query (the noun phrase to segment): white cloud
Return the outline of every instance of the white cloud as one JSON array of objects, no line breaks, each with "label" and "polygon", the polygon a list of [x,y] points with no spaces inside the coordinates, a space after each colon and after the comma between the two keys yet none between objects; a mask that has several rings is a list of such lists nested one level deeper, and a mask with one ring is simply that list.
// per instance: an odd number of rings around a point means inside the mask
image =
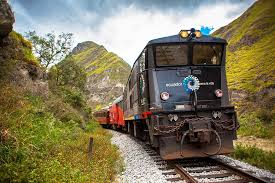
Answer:
[{"label": "white cloud", "polygon": [[[63,22],[54,22],[54,20],[49,20],[46,22],[40,22],[40,24],[35,24],[34,20],[29,16],[27,14],[22,7],[18,7],[14,10],[21,12],[16,15],[23,16],[36,27],[26,27],[25,26],[26,31],[33,28],[40,34],[44,34],[53,30],[57,33],[66,32],[73,32],[76,43],[89,40],[94,41],[105,46],[108,50],[116,53],[131,65],[139,54],[148,41],[155,38],[177,34],[180,30],[193,27],[198,28],[203,25],[212,26],[216,29],[229,23],[240,15],[235,13],[236,12],[243,13],[247,7],[237,5],[239,4],[221,3],[219,4],[202,6],[194,10],[192,14],[172,10],[164,12],[165,11],[157,10],[151,11],[139,9],[133,5],[120,9],[115,15],[100,19],[94,12],[84,12],[80,9],[76,7],[74,10],[74,18],[62,21]],[[16,24],[16,28],[22,30],[22,24]],[[99,18],[100,24],[93,24],[94,21],[98,21]],[[233,12],[234,16],[228,17]]]},{"label": "white cloud", "polygon": [[105,19],[96,32],[94,32],[93,40],[95,40],[106,46],[110,50],[116,53],[126,60],[128,63],[132,64],[148,41],[155,38],[177,34],[182,29],[191,28],[193,27],[198,28],[202,25],[212,26],[216,29],[229,23],[239,15],[229,19],[227,16],[230,12],[235,11],[240,8],[236,5],[228,4],[219,4],[221,5],[209,6],[204,6],[196,10],[192,15],[181,12],[166,12],[166,13],[158,11],[145,11],[137,9],[134,5],[124,9],[116,15]]}]

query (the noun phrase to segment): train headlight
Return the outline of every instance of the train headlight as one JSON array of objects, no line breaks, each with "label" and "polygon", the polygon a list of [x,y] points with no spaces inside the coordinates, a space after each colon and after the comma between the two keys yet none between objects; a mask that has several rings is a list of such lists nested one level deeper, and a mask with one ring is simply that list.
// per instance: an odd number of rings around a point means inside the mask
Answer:
[{"label": "train headlight", "polygon": [[162,92],[160,96],[162,100],[166,101],[166,100],[170,99],[168,98],[170,97],[168,92]]},{"label": "train headlight", "polygon": [[180,30],[180,36],[183,38],[189,37],[187,36],[189,35],[187,31],[182,30],[181,32]]},{"label": "train headlight", "polygon": [[223,93],[221,89],[217,89],[216,91],[215,89],[215,95],[220,98],[223,96]]},{"label": "train headlight", "polygon": [[195,33],[196,37],[200,38],[202,35],[200,31],[195,31]]}]

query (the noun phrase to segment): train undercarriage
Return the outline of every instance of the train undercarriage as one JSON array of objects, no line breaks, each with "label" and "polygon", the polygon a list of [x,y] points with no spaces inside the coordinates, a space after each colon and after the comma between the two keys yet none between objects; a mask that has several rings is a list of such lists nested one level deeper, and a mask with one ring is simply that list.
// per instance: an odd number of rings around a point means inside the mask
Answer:
[{"label": "train undercarriage", "polygon": [[161,157],[166,160],[187,158],[194,157],[205,157],[217,154],[227,154],[233,152],[233,140],[236,139],[236,129],[238,128],[238,124],[235,113],[233,108],[225,108],[225,109],[217,111],[187,112],[167,113],[160,113],[151,115],[149,119],[130,121],[126,121],[127,132],[131,135],[149,143],[154,147],[158,149]]}]

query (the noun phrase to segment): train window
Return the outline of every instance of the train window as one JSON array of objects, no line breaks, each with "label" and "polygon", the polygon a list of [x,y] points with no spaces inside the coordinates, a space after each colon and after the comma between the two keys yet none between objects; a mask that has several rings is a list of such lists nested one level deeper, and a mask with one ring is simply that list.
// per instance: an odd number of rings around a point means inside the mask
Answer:
[{"label": "train window", "polygon": [[186,45],[165,45],[163,46],[157,46],[155,50],[156,54],[156,65],[159,66],[183,65],[187,65],[188,63],[188,46]]},{"label": "train window", "polygon": [[123,108],[125,112],[127,108],[127,95],[126,90],[124,90],[123,97]]},{"label": "train window", "polygon": [[133,84],[132,79],[132,78],[131,76],[128,84],[128,91],[130,91],[132,87],[132,82]]},{"label": "train window", "polygon": [[138,88],[137,90],[138,86],[137,88],[137,82],[134,86],[133,95],[133,100],[135,103],[138,99],[138,94],[137,92]]},{"label": "train window", "polygon": [[[136,61],[134,65],[132,74],[133,80],[133,85],[137,82],[137,78],[138,68],[138,61]],[[133,87],[133,86],[132,85],[132,87]]]},{"label": "train window", "polygon": [[194,45],[193,50],[193,64],[196,65],[220,65],[222,56],[222,45]]},{"label": "train window", "polygon": [[141,55],[138,60],[139,60],[140,70],[139,72],[143,72],[145,69],[145,55],[146,49],[144,49]]}]

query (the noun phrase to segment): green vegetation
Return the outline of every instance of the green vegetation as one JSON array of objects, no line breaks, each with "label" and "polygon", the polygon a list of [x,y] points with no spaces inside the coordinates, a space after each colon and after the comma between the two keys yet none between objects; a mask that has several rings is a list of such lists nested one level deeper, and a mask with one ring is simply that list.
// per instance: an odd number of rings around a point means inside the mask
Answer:
[{"label": "green vegetation", "polygon": [[[8,181],[23,182],[110,182],[117,170],[117,166],[122,168],[122,165],[117,165],[117,160],[119,157],[116,147],[110,144],[110,134],[98,127],[95,122],[91,121],[87,123],[84,130],[79,127],[78,121],[71,117],[69,113],[63,114],[67,117],[55,115],[56,110],[62,110],[58,112],[67,111],[69,106],[65,103],[59,102],[59,108],[53,108],[46,98],[36,96],[13,86],[5,86],[0,88],[0,123],[1,127],[0,162],[0,182]],[[92,135],[94,139],[94,146],[92,160],[89,160],[87,151],[89,139]],[[79,117],[81,114],[74,114]]]},{"label": "green vegetation", "polygon": [[256,113],[246,113],[248,114],[244,114],[239,117],[240,127],[238,131],[238,134],[242,136],[253,136],[261,138],[271,138],[275,136],[275,129],[274,122],[272,123],[267,124],[262,120],[258,117]]},{"label": "green vegetation", "polygon": [[62,61],[51,68],[49,73],[49,77],[50,85],[53,86],[69,86],[75,89],[77,89],[83,91],[85,90],[86,81],[87,77],[85,71],[78,65],[76,63],[74,59],[70,57],[68,57]]},{"label": "green vegetation", "polygon": [[[0,182],[6,181],[33,182],[111,182],[115,173],[121,170],[122,164],[117,164],[117,160],[120,158],[116,147],[110,144],[111,135],[99,127],[92,119],[85,120],[84,113],[73,108],[71,104],[75,104],[75,96],[64,94],[64,99],[52,94],[46,98],[32,94],[17,87],[10,85],[5,85],[0,88],[0,120],[1,132],[0,155]],[[94,144],[92,160],[89,160],[87,151],[89,139],[92,135],[94,139]]]},{"label": "green vegetation", "polygon": [[76,62],[80,65],[84,67],[87,72],[87,76],[94,76],[98,78],[96,79],[101,79],[105,77],[105,76],[109,76],[112,81],[121,81],[121,83],[126,83],[127,79],[128,79],[128,75],[131,68],[128,64],[115,54],[111,52],[109,52],[102,46],[98,45],[94,43],[90,43],[90,46],[73,55],[72,56]]},{"label": "green vegetation", "polygon": [[257,93],[267,88],[274,87],[275,73],[274,55],[275,49],[275,42],[273,41],[275,38],[275,23],[274,25],[275,13],[273,10],[275,3],[273,0],[262,0],[257,2],[251,7],[240,17],[228,25],[216,31],[213,35],[227,39],[229,46],[227,58],[227,72],[229,87],[233,90],[241,90],[250,93]]},{"label": "green vegetation", "polygon": [[274,173],[275,173],[275,152],[266,152],[254,146],[245,146],[237,145],[234,152],[231,156],[242,161],[244,161],[252,165],[254,165],[261,168],[267,169]]},{"label": "green vegetation", "polygon": [[[49,75],[49,91],[44,91],[46,94],[39,94],[34,92],[28,88],[19,86],[10,81],[15,78],[19,67],[21,70],[21,63],[32,63],[23,59],[26,58],[25,52],[21,51],[21,47],[31,50],[31,46],[18,34],[13,32],[10,37],[11,44],[7,48],[8,52],[1,50],[1,53],[8,54],[7,58],[0,66],[0,165],[0,182],[107,182],[111,182],[114,178],[115,173],[122,170],[123,165],[116,147],[110,143],[111,135],[101,128],[91,117],[91,109],[87,106],[84,86],[86,79],[86,75],[81,68],[75,65],[73,61],[65,60],[56,65],[58,69],[58,74],[55,73],[56,70],[50,70]],[[88,145],[90,137],[94,138],[92,158],[88,158]],[[25,72],[31,72],[27,69],[41,69],[38,67],[29,67],[29,64],[25,64]],[[27,77],[23,79],[30,79],[30,82],[41,82],[37,76],[31,79]],[[5,77],[12,72],[13,77]],[[58,82],[56,82],[56,77],[52,76],[58,76]],[[73,78],[74,82],[68,82]]]},{"label": "green vegetation", "polygon": [[11,44],[7,47],[9,48],[5,48],[9,53],[10,59],[14,60],[18,60],[22,61],[38,66],[39,64],[37,58],[33,55],[32,50],[32,44],[28,40],[24,39],[24,37],[18,33],[14,31],[12,31],[9,36],[9,41]]},{"label": "green vegetation", "polygon": [[26,34],[27,38],[31,41],[33,46],[33,50],[36,54],[41,65],[48,69],[52,65],[57,63],[63,59],[69,54],[72,43],[72,33],[63,33],[57,36],[53,33],[49,33],[44,36],[44,37],[37,35],[35,31],[31,31]]}]

